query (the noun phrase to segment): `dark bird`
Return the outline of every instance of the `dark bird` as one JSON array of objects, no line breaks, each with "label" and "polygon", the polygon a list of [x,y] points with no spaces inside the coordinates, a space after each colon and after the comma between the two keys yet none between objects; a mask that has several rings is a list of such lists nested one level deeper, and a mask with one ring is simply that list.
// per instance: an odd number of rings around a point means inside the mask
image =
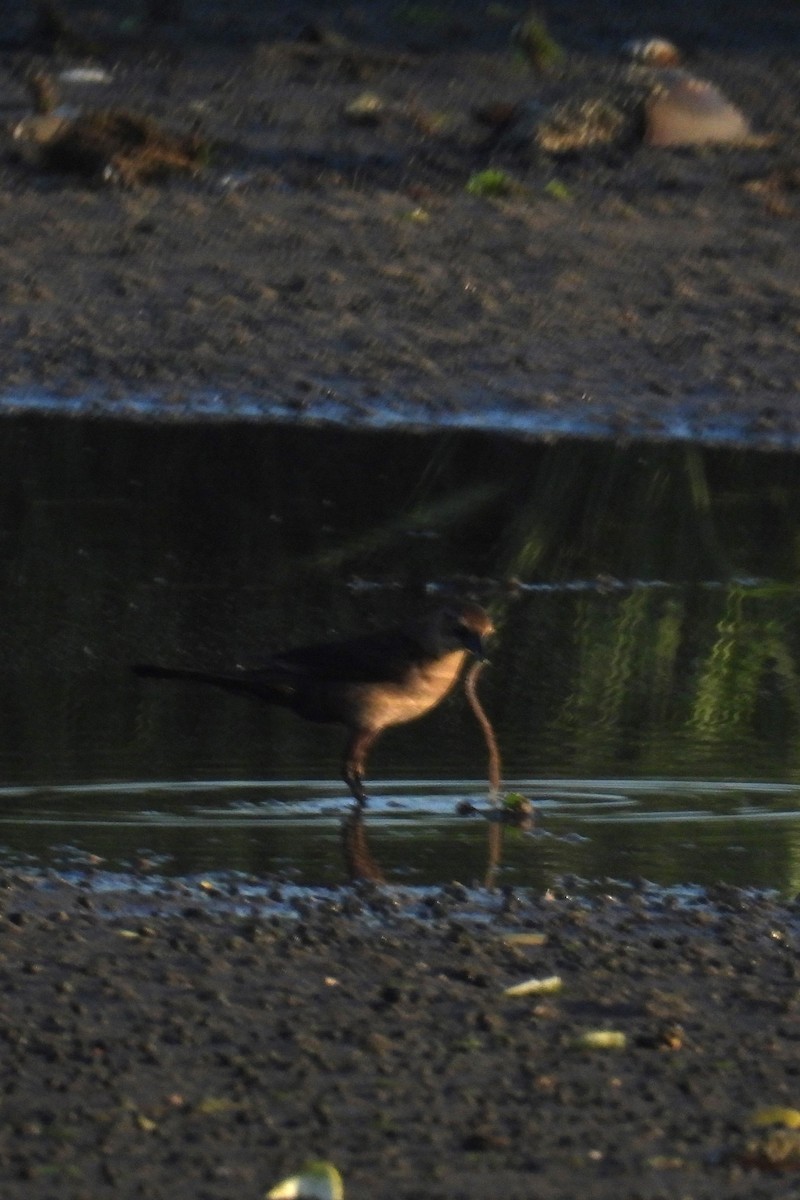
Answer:
[{"label": "dark bird", "polygon": [[383,729],[418,718],[440,703],[455,685],[468,651],[483,660],[485,638],[494,631],[489,616],[481,607],[468,601],[445,606],[422,618],[393,629],[343,641],[300,647],[275,654],[262,667],[221,673],[140,664],[132,669],[140,677],[200,682],[287,708],[310,721],[343,724],[349,732],[342,769],[344,779],[359,806],[367,803],[363,781],[368,753]]}]

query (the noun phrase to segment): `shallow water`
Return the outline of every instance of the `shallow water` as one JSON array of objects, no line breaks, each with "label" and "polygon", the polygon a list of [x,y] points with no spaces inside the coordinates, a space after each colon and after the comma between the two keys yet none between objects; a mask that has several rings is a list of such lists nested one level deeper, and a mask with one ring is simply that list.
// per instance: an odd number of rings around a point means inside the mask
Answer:
[{"label": "shallow water", "polygon": [[[381,780],[365,818],[364,834],[371,861],[382,878],[414,887],[459,880],[469,886],[487,883],[544,889],[570,876],[587,883],[648,878],[662,885],[737,883],[794,894],[800,890],[800,785],[617,779],[514,779],[508,785],[533,799],[536,814],[532,829],[502,828],[486,819],[485,784],[479,780]],[[226,870],[253,876],[277,875],[296,884],[337,885],[351,877],[342,843],[342,823],[348,808],[335,781],[224,781],[78,785],[47,789],[9,788],[0,791],[0,840],[6,865],[49,865],[65,871],[93,865],[116,870],[189,876]],[[458,816],[455,805],[469,800],[480,810],[476,816]]]},{"label": "shallow water", "polygon": [[[570,442],[545,446],[458,432],[424,436],[262,426],[153,427],[26,418],[0,424],[0,537],[4,606],[0,645],[5,665],[0,738],[0,851],[7,861],[66,864],[94,855],[116,867],[145,859],[165,872],[279,872],[308,883],[341,882],[347,875],[341,852],[340,730],[306,726],[290,715],[206,690],[136,680],[127,669],[136,660],[210,666],[257,662],[275,648],[389,623],[429,602],[445,585],[474,593],[491,606],[501,633],[479,687],[503,752],[506,787],[532,797],[538,814],[533,832],[505,829],[494,881],[544,887],[568,873],[587,879],[647,877],[662,884],[726,882],[798,890],[800,645],[796,577],[800,527],[800,461],[789,455],[704,450],[696,446]],[[415,883],[485,880],[489,851],[486,820],[455,815],[460,799],[485,807],[486,751],[462,696],[421,722],[386,734],[370,759],[372,801],[365,830],[370,852],[385,877]]]}]

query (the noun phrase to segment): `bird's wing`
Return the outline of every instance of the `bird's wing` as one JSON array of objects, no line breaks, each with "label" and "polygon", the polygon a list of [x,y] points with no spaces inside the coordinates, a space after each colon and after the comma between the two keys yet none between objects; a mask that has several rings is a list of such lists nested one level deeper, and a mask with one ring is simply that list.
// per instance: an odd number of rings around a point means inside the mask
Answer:
[{"label": "bird's wing", "polygon": [[262,667],[244,673],[255,681],[260,679],[273,685],[283,683],[289,687],[294,680],[298,685],[305,681],[367,683],[402,682],[413,665],[420,660],[421,650],[415,639],[400,630],[373,634],[340,642],[301,647],[279,653]]}]

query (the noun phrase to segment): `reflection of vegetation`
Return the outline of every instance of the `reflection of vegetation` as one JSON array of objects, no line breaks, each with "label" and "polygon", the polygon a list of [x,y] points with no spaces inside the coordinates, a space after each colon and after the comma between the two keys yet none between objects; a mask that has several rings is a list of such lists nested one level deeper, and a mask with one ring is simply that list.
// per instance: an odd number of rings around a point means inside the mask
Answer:
[{"label": "reflection of vegetation", "polygon": [[732,496],[707,478],[709,456],[692,447],[648,448],[647,452],[619,446],[597,447],[591,444],[558,444],[536,458],[511,523],[505,527],[500,569],[525,580],[534,571],[557,579],[574,574],[610,573],[623,578],[678,580],[727,577],[733,561],[739,570],[746,566],[730,554],[737,546],[733,526],[723,531],[721,525],[760,514],[764,496],[748,511],[748,503],[757,493],[735,490]]},{"label": "reflection of vegetation", "polygon": [[594,604],[581,606],[575,647],[579,664],[573,687],[561,711],[558,721],[580,766],[605,758],[600,747],[609,745],[610,734],[621,730],[630,704],[637,675],[648,670],[648,652],[653,625],[647,618],[651,597],[644,591],[631,593],[615,605],[611,624],[604,637],[601,629],[609,624],[607,609]]},{"label": "reflection of vegetation", "polygon": [[572,772],[629,772],[685,776],[692,773],[794,776],[797,733],[800,722],[800,639],[797,628],[797,598],[794,589],[779,585],[748,588],[734,582],[726,587],[674,588],[639,588],[611,596],[544,594],[531,601],[525,614],[537,632],[538,689],[530,689],[530,658],[522,679],[511,678],[511,699],[496,723],[505,731],[505,756],[512,774],[515,751],[523,758],[533,736],[548,769]]},{"label": "reflection of vegetation", "polygon": [[763,705],[772,700],[772,722],[776,720],[775,703],[779,692],[785,706],[785,715],[795,727],[800,716],[800,693],[797,666],[787,630],[775,613],[776,590],[779,597],[781,589],[762,587],[750,592],[734,585],[727,591],[724,610],[716,625],[716,635],[700,665],[689,723],[693,731],[705,742],[714,743],[739,737],[756,726]]},{"label": "reflection of vegetation", "polygon": [[[499,737],[508,776],[545,770],[792,775],[800,766],[800,624],[797,620],[800,463],[790,456],[743,455],[676,446],[626,447],[578,442],[543,446],[455,433],[426,437],[288,428],[147,428],[26,422],[4,424],[0,497],[4,621],[0,633],[7,678],[0,748],[6,779],[198,773],[230,770],[334,772],[338,740],[248,705],[160,693],[144,698],[124,669],[144,656],[184,663],[253,662],[272,648],[393,620],[426,601],[426,585],[451,581],[488,599],[503,624],[481,692]],[[483,774],[483,751],[470,718],[455,707],[425,727],[449,732],[386,740],[378,770]]]},{"label": "reflection of vegetation", "polygon": [[366,531],[361,531],[352,538],[344,537],[338,544],[323,551],[314,561],[314,568],[331,569],[365,556],[394,542],[402,542],[410,536],[441,538],[453,526],[463,525],[467,520],[480,517],[481,512],[502,494],[502,486],[498,483],[483,483],[468,484],[443,496],[409,505],[396,517]]}]

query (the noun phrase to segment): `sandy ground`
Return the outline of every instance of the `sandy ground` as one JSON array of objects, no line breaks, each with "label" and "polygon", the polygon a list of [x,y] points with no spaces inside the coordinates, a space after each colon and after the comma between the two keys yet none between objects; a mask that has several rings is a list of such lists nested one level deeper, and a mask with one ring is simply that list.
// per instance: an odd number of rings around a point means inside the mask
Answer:
[{"label": "sandy ground", "polygon": [[[786,1197],[793,1193],[800,1156],[797,1133],[752,1123],[761,1109],[798,1103],[797,909],[721,890],[696,907],[626,887],[599,899],[495,895],[477,900],[457,885],[423,897],[362,887],[310,898],[273,886],[270,900],[244,897],[237,885],[168,885],[147,893],[98,891],[90,881],[28,880],[6,874],[2,877],[0,1191],[7,1200],[96,1200],[100,1197],[203,1200],[255,1198],[310,1156],[327,1156],[343,1173],[349,1198],[435,1200],[504,1196],[509,1200],[595,1198],[638,1200]],[[561,991],[517,998],[503,995],[508,985],[557,975]],[[624,1044],[611,1049],[583,1049],[579,1038],[598,1029],[624,1036]]]},{"label": "sandy ground", "polygon": [[[98,411],[131,412],[134,398],[149,397],[151,415],[189,416],[201,396],[217,415],[278,413],[309,418],[328,411],[352,421],[466,421],[546,432],[575,426],[615,433],[729,435],[794,444],[800,431],[798,341],[800,330],[800,181],[796,5],[771,3],[754,12],[746,4],[671,9],[669,20],[645,7],[562,5],[550,24],[568,55],[556,72],[541,77],[512,56],[508,33],[521,10],[499,5],[376,5],[330,13],[321,5],[244,15],[233,5],[189,8],[195,20],[148,30],[92,7],[78,23],[112,76],[108,85],[58,84],[63,102],[85,106],[121,106],[151,115],[179,134],[196,127],[211,147],[211,163],[196,176],[126,187],[49,173],[20,160],[20,143],[8,140],[0,169],[0,364],[8,405],[38,392],[90,400]],[[502,136],[476,119],[476,110],[492,105],[604,96],[620,68],[620,47],[629,36],[670,35],[686,52],[688,69],[718,84],[771,143],[740,148],[653,149],[632,133],[617,144],[559,156]],[[31,62],[54,75],[88,58],[69,47],[44,55],[32,40],[25,5],[0,44],[0,116],[10,130],[31,108],[21,77]],[[520,192],[495,200],[467,193],[467,180],[489,166],[502,168],[520,185]],[[382,105],[375,124],[349,121],[343,110],[367,91]]]}]

